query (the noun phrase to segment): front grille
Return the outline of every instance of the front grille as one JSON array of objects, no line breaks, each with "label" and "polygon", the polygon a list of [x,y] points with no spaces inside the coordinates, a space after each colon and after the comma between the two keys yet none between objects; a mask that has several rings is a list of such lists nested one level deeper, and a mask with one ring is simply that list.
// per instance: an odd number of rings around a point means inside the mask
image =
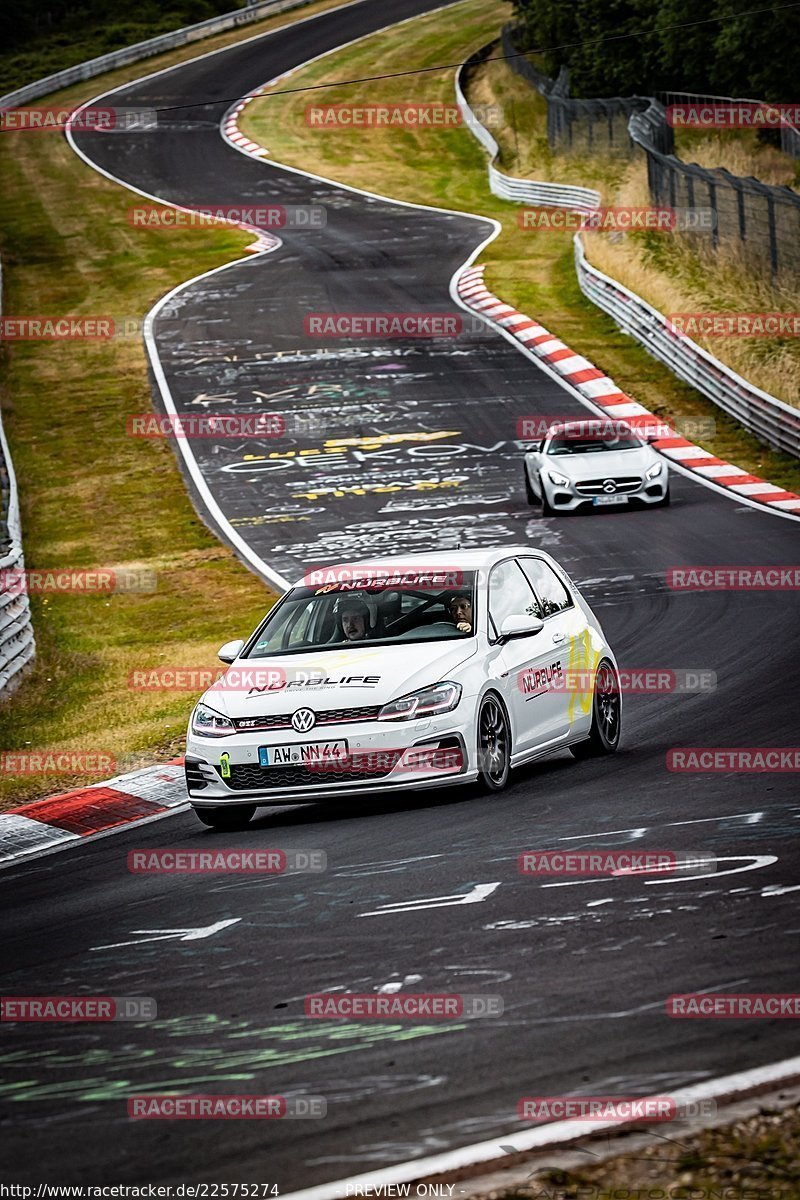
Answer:
[{"label": "front grille", "polygon": [[[642,485],[642,478],[634,476],[628,477],[612,477],[608,476],[604,478],[587,480],[576,483],[576,490],[580,495],[593,496],[607,494],[632,493],[640,489]],[[606,492],[604,485],[610,480],[614,485],[614,492]]]},{"label": "front grille", "polygon": [[[316,713],[316,726],[372,720],[376,719],[381,709],[380,705],[332,709]],[[282,729],[292,729],[291,720],[293,712],[233,719],[235,728],[242,731],[256,731]]]},{"label": "front grille", "polygon": [[317,786],[323,787],[338,783],[359,782],[383,778],[389,774],[403,753],[400,749],[362,756],[372,760],[368,766],[333,765],[330,769],[311,769],[305,766],[263,768],[257,765],[231,764],[229,777],[223,780],[230,789],[242,791],[287,787]]}]

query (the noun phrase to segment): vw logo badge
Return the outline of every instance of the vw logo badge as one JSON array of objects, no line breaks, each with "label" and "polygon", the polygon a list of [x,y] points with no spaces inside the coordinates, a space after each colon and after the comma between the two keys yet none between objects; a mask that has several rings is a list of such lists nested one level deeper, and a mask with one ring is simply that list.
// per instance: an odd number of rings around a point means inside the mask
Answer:
[{"label": "vw logo badge", "polygon": [[614,479],[606,479],[603,483],[603,492],[610,494],[616,492],[616,485]]},{"label": "vw logo badge", "polygon": [[292,726],[296,731],[305,733],[311,730],[316,723],[316,715],[310,708],[301,708],[294,713],[291,719]]}]

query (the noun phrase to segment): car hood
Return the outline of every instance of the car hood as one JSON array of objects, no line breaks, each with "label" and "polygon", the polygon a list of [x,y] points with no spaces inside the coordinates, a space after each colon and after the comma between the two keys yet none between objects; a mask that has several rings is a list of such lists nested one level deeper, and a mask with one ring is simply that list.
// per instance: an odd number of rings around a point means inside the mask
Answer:
[{"label": "car hood", "polygon": [[596,479],[605,479],[611,477],[635,475],[643,476],[645,472],[658,458],[655,452],[648,447],[643,447],[638,450],[618,451],[584,454],[544,456],[542,461],[544,468],[564,475],[573,480]]},{"label": "car hood", "polygon": [[350,647],[268,658],[240,659],[202,696],[202,701],[225,716],[236,717],[290,713],[302,707],[309,707],[318,712],[334,708],[381,705],[420,688],[449,678],[455,670],[478,651],[475,637],[450,643],[431,641],[379,646]]}]

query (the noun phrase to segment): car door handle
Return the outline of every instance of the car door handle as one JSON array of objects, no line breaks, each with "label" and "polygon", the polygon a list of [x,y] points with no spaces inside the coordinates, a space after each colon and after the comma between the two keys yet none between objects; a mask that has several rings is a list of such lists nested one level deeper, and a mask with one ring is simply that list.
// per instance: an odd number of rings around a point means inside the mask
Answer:
[{"label": "car door handle", "polygon": [[553,634],[552,639],[553,643],[558,643],[564,641],[566,634],[557,632]]}]

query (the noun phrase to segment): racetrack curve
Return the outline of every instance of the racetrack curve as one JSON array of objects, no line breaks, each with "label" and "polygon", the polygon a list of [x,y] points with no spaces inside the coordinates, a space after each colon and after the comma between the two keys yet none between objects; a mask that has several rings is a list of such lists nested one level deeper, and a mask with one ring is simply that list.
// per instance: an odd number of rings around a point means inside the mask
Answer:
[{"label": "racetrack curve", "polygon": [[[670,509],[544,521],[525,504],[515,422],[522,415],[583,412],[577,402],[494,330],[476,326],[455,340],[359,343],[350,357],[304,337],[302,316],[319,310],[452,312],[450,277],[490,232],[489,222],[377,201],[237,154],[218,135],[227,99],[355,37],[435,6],[395,0],[352,5],[123,88],[103,103],[149,106],[193,104],[153,133],[75,137],[81,151],[109,174],[173,203],[260,201],[325,204],[329,223],[316,232],[281,231],[283,246],[184,287],[155,320],[158,351],[178,412],[197,411],[197,396],[217,396],[249,412],[259,391],[309,430],[290,448],[321,451],[280,460],[246,458],[288,447],[193,443],[204,480],[233,528],[272,569],[289,576],[312,564],[377,552],[526,541],[554,553],[593,602],[623,666],[698,667],[717,672],[715,693],[628,697],[623,750],[612,760],[578,763],[563,754],[518,773],[501,797],[345,803],[265,812],[245,835],[212,835],[187,812],[0,872],[4,993],[151,995],[159,1002],[158,1022],[133,1026],[14,1026],[4,1036],[0,1155],[16,1181],[93,1182],[275,1181],[284,1192],[511,1132],[521,1095],[658,1092],[798,1054],[798,1034],[791,1021],[674,1021],[663,1012],[667,994],[696,990],[793,991],[797,959],[796,885],[800,812],[792,775],[679,775],[666,771],[670,746],[789,746],[797,735],[795,674],[800,638],[793,593],[670,593],[663,572],[678,564],[790,564],[796,559],[797,523],[738,503],[676,473]],[[694,880],[621,878],[572,884],[520,877],[515,862],[523,849],[621,845],[713,851],[736,873]],[[370,992],[394,983],[412,991],[500,994],[505,1015],[452,1027],[309,1021],[302,1015],[304,994],[332,988]],[[166,1090],[324,1095],[329,1115],[319,1122],[133,1123],[126,1118],[125,1095]],[[130,848],[241,846],[324,849],[330,869],[319,877],[136,876],[125,868]],[[476,883],[500,884],[482,903],[373,915],[382,904],[467,893]],[[238,922],[203,940],[138,943],[138,931],[203,927],[227,920]],[[377,436],[451,432],[438,442],[373,443]],[[411,491],[408,483],[455,480],[458,486]]]}]

